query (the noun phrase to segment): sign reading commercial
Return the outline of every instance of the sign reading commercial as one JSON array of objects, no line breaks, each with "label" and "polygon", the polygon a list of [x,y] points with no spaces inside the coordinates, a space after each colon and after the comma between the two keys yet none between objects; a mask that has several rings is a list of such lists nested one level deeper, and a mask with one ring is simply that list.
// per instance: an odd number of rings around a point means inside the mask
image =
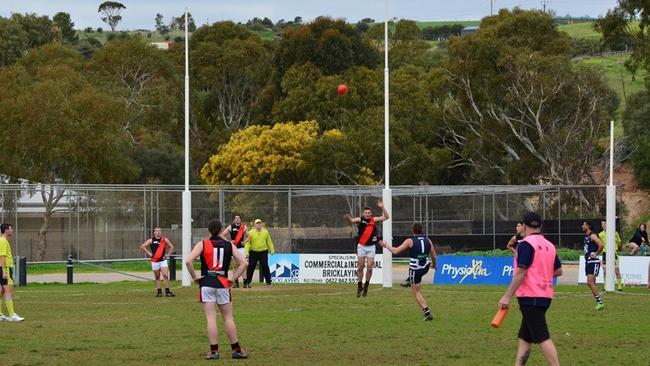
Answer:
[{"label": "sign reading commercial", "polygon": [[510,284],[514,271],[514,262],[512,257],[482,257],[440,256],[438,258],[436,272],[434,278],[434,284],[456,284],[479,285],[506,285]]},{"label": "sign reading commercial", "polygon": [[[356,255],[352,254],[277,254],[269,257],[269,264],[271,272],[272,281],[278,283],[357,283],[356,273],[357,263]],[[382,256],[376,256],[371,283],[382,283]]]},{"label": "sign reading commercial", "polygon": [[[301,257],[301,283],[357,283],[357,256],[353,254],[304,254],[299,256]],[[375,258],[371,283],[376,284],[382,283],[382,256],[378,254]]]}]

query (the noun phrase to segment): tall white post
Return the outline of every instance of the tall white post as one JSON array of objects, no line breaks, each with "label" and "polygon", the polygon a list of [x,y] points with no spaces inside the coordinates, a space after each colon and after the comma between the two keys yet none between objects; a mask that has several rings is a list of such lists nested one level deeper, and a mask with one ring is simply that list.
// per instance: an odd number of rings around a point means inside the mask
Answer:
[{"label": "tall white post", "polygon": [[190,286],[192,282],[190,275],[185,266],[185,261],[189,255],[191,248],[192,235],[191,234],[192,225],[191,212],[191,192],[189,189],[189,159],[190,155],[189,148],[189,53],[188,20],[188,13],[186,8],[185,13],[185,93],[185,139],[184,143],[185,177],[185,187],[182,196],[182,285],[185,286]]},{"label": "tall white post", "polygon": [[606,266],[605,291],[610,292],[615,291],[615,255],[616,245],[615,241],[616,225],[616,187],[614,183],[614,121],[611,121],[610,126],[610,149],[609,172],[609,184],[607,187],[606,214],[607,227],[606,258]]},{"label": "tall white post", "polygon": [[[384,159],[385,167],[385,187],[382,192],[382,197],[384,205],[391,217],[383,223],[383,240],[392,244],[392,219],[393,215],[392,206],[392,193],[390,187],[390,171],[389,148],[389,73],[388,54],[389,50],[388,37],[388,0],[385,0],[385,31],[384,48],[385,64],[384,75],[385,79],[384,92],[385,119],[384,124],[384,135],[385,155]],[[392,253],[387,250],[383,250],[383,287],[387,288],[392,287]]]}]

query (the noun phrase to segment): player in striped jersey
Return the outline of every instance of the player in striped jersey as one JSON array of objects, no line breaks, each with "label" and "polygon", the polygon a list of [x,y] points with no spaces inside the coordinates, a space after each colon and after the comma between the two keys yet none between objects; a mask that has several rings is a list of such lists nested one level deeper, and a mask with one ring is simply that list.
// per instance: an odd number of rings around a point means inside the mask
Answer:
[{"label": "player in striped jersey", "polygon": [[[243,254],[238,250],[235,245],[219,237],[222,226],[221,222],[217,220],[209,221],[208,228],[211,238],[196,243],[185,262],[186,267],[190,275],[199,286],[199,300],[203,305],[207,323],[208,336],[210,344],[210,352],[205,358],[209,360],[219,359],[218,344],[218,336],[215,303],[218,307],[224,320],[224,326],[231,343],[232,359],[243,359],[249,357],[241,347],[238,340],[236,326],[234,321],[230,288],[234,279],[242,275],[247,266],[247,261]],[[228,276],[228,271],[232,257],[236,259],[239,265],[232,277]],[[201,276],[196,275],[193,264],[194,260],[200,257],[201,263]]]},{"label": "player in striped jersey", "polygon": [[598,277],[600,266],[600,261],[599,257],[604,247],[603,243],[593,231],[593,224],[589,221],[584,221],[582,227],[582,229],[585,235],[583,242],[584,246],[585,272],[587,279],[587,284],[590,288],[594,297],[596,303],[595,308],[597,310],[601,310],[605,307],[596,285],[596,278]]},{"label": "player in striped jersey", "polygon": [[415,223],[412,228],[413,237],[406,239],[399,247],[393,247],[384,241],[380,241],[381,246],[395,254],[398,254],[409,248],[409,278],[410,286],[417,302],[423,310],[424,320],[428,321],[433,319],[431,312],[425,299],[420,290],[420,286],[423,276],[426,275],[430,267],[435,270],[437,257],[434,246],[429,238],[423,234],[423,226],[419,223]]}]

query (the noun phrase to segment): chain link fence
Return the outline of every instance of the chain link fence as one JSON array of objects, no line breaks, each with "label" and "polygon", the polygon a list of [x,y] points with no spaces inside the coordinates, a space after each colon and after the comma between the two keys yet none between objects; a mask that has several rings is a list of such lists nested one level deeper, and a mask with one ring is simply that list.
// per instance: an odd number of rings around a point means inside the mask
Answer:
[{"label": "chain link fence", "polygon": [[[28,261],[61,261],[68,255],[81,260],[143,258],[139,246],[149,237],[154,226],[161,226],[164,234],[181,252],[182,186],[140,185],[68,185],[0,184],[0,198],[2,205],[0,221],[15,225],[15,235],[13,239],[14,254],[27,257]],[[546,235],[559,246],[580,247],[582,235],[580,225],[584,219],[598,220],[605,216],[605,186],[400,186],[393,188],[392,213],[394,243],[408,235],[413,222],[423,222],[427,233],[444,251],[502,248],[513,233],[516,222],[528,211],[534,210],[544,217]],[[365,206],[371,207],[377,216],[380,212],[375,203],[381,198],[381,187],[345,186],[192,186],[193,243],[206,237],[208,220],[218,218],[227,225],[234,214],[239,214],[250,228],[253,220],[259,218],[264,221],[272,236],[278,252],[315,252],[320,253],[353,252],[356,228],[347,225],[343,218],[345,212],[358,217]]]}]

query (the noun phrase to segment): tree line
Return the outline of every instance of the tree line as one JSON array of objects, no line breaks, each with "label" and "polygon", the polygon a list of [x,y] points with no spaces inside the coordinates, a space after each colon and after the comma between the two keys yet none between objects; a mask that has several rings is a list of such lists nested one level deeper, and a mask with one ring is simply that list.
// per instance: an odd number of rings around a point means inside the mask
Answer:
[{"label": "tree line", "polygon": [[[598,70],[571,64],[571,39],[556,28],[551,17],[544,13],[517,9],[485,18],[477,35],[451,38],[446,49],[435,48],[420,38],[417,23],[404,19],[390,24],[391,112],[391,177],[394,184],[569,184],[593,182],[588,171],[601,160],[603,149],[599,143],[618,101]],[[200,26],[190,40],[191,77],[191,172],[195,183],[224,184],[373,184],[383,182],[383,24],[374,24],[364,33],[344,20],[321,17],[309,23],[288,26],[278,40],[264,40],[244,26],[229,21]],[[15,15],[0,20],[0,51],[3,56],[0,114],[7,132],[0,148],[5,156],[17,157],[4,167],[3,175],[43,182],[59,179],[71,183],[182,183],[183,89],[183,46],[160,52],[140,37],[123,34],[89,52],[80,48],[68,16]],[[347,84],[350,92],[342,97],[335,92],[337,84]],[[111,154],[99,153],[110,147]]]}]

